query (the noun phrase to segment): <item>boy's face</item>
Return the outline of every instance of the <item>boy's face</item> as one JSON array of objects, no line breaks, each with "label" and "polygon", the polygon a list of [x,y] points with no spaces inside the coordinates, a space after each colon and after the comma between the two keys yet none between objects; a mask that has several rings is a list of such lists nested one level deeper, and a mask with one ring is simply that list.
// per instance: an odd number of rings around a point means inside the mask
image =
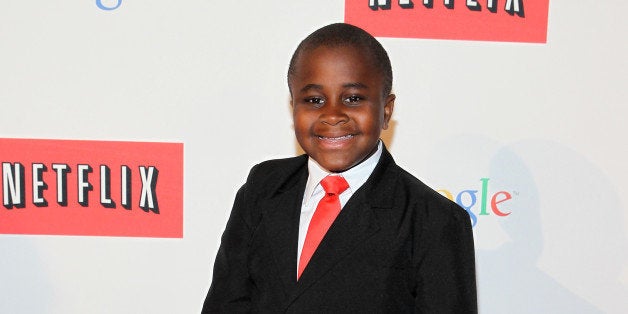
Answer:
[{"label": "boy's face", "polygon": [[369,56],[354,47],[329,47],[321,46],[312,50],[303,52],[297,60],[294,72],[289,83],[292,95],[293,118],[296,137],[303,150],[321,166],[331,172],[341,172],[353,167],[371,155],[376,149],[382,129],[387,129],[394,105],[395,95],[383,95],[383,79],[379,70],[371,64]]}]

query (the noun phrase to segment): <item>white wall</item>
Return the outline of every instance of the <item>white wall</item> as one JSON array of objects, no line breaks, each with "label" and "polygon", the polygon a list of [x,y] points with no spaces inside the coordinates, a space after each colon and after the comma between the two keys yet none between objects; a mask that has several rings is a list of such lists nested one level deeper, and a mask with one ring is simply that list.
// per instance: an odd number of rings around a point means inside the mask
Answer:
[{"label": "white wall", "polygon": [[[268,158],[295,155],[285,75],[291,53],[301,39],[319,26],[344,19],[344,1],[122,1],[117,10],[101,11],[94,1],[3,1],[0,12],[0,137],[159,141],[185,142],[184,239],[0,235],[0,313],[198,313],[209,285],[212,264],[235,192],[253,164]],[[502,219],[493,214],[480,216],[475,228],[481,313],[624,313],[628,311],[628,206],[628,146],[624,135],[628,133],[626,10],[626,1],[554,1],[550,2],[548,44],[529,44],[384,38],[380,40],[389,51],[395,72],[396,105],[390,147],[398,163],[436,189],[452,190],[481,189],[481,178],[489,178],[489,193],[506,190],[514,196],[502,208],[512,213]],[[116,0],[101,1],[108,6],[116,5]]]}]

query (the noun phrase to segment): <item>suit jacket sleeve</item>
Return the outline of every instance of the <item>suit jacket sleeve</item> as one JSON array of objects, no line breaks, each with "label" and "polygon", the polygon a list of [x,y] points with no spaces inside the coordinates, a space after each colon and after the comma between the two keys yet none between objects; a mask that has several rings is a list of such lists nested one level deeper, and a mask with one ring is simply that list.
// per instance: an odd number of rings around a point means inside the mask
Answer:
[{"label": "suit jacket sleeve", "polygon": [[474,248],[472,230],[468,214],[452,202],[448,202],[445,206],[440,202],[436,202],[442,204],[429,206],[427,210],[422,212],[426,215],[422,220],[427,223],[422,224],[420,249],[418,249],[420,261],[417,270],[417,283],[415,305],[417,313],[477,313]]},{"label": "suit jacket sleeve", "polygon": [[237,192],[231,214],[221,239],[221,243],[215,260],[212,283],[203,305],[202,313],[246,313],[251,311],[251,293],[252,283],[249,276],[247,264],[247,260],[250,239],[253,231],[249,208],[249,179]]}]

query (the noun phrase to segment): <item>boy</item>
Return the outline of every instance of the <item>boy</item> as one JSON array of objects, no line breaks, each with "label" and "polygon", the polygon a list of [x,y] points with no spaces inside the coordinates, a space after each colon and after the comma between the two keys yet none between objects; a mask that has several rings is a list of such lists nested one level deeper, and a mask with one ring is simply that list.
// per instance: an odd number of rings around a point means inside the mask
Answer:
[{"label": "boy", "polygon": [[213,281],[203,307],[203,313],[233,313],[252,312],[275,313],[410,313],[477,313],[473,242],[469,218],[466,212],[397,166],[379,138],[382,129],[386,129],[393,111],[395,96],[391,94],[392,72],[387,54],[377,40],[360,28],[340,23],[326,26],[314,32],[300,43],[291,60],[288,75],[296,138],[307,155],[261,163],[252,169],[246,182],[239,191],[215,261]]}]

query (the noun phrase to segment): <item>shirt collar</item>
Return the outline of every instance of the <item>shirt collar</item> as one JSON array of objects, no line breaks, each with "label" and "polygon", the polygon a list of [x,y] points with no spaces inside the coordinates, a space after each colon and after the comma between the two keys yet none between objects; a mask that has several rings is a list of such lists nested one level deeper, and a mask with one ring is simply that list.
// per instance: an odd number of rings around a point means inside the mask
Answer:
[{"label": "shirt collar", "polygon": [[[383,145],[380,139],[377,147],[377,151],[365,160],[347,171],[336,174],[343,176],[348,183],[350,192],[353,193],[364,184],[373,171],[379,160],[382,154],[383,149]],[[323,178],[331,174],[324,169],[313,159],[309,156],[308,163],[308,171],[309,173],[308,180],[306,185],[304,201],[307,201],[313,194]]]}]

